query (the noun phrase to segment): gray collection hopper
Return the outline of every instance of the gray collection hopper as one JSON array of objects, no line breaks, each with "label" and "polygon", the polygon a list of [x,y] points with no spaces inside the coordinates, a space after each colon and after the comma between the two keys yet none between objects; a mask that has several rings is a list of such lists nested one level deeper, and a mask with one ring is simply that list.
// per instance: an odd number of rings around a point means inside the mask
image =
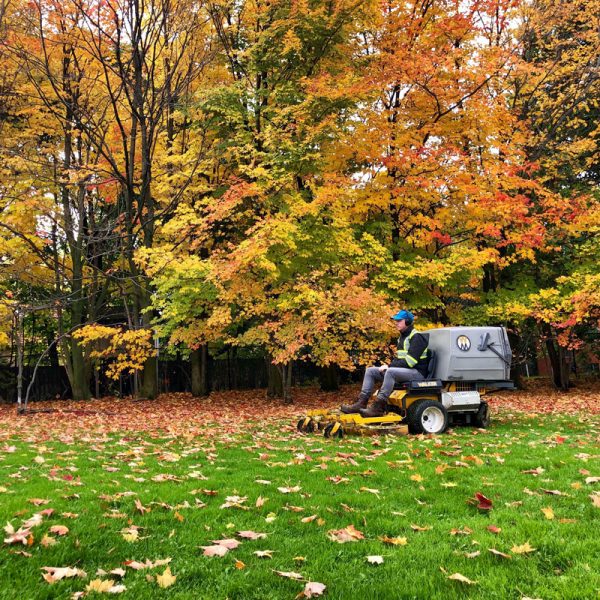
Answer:
[{"label": "gray collection hopper", "polygon": [[506,330],[502,327],[452,327],[429,330],[425,332],[429,337],[429,348],[436,353],[436,365],[434,373],[434,377],[445,382],[455,381],[472,382],[504,382],[510,380],[510,368],[512,355]]}]

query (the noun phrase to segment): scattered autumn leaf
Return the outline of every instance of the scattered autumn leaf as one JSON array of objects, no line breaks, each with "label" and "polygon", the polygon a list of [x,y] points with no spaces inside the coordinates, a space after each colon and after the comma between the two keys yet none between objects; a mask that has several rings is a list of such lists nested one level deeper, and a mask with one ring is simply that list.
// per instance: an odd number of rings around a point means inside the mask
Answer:
[{"label": "scattered autumn leaf", "polygon": [[536,549],[530,546],[529,542],[527,542],[521,545],[516,545],[511,548],[511,551],[515,554],[525,554],[530,553],[535,551]]},{"label": "scattered autumn leaf", "polygon": [[463,575],[459,573],[455,573],[453,574],[448,576],[448,579],[461,582],[462,583],[469,585],[473,585],[477,584],[477,582],[471,580]]},{"label": "scattered autumn leaf", "polygon": [[392,545],[398,545],[402,546],[407,545],[407,538],[405,537],[394,537],[382,536],[378,538],[384,543]]},{"label": "scattered autumn leaf", "polygon": [[172,575],[171,571],[169,566],[167,566],[164,572],[160,575],[156,575],[156,581],[160,588],[166,588],[171,586],[176,582],[177,576]]},{"label": "scattered autumn leaf", "polygon": [[345,528],[337,530],[332,530],[328,531],[328,535],[329,539],[338,543],[356,542],[364,538],[364,534],[356,529],[355,529],[353,525],[350,525]]},{"label": "scattered autumn leaf", "polygon": [[304,589],[301,593],[296,596],[297,599],[304,597],[306,598],[310,598],[318,596],[322,596],[326,589],[326,585],[318,582],[307,582]]}]

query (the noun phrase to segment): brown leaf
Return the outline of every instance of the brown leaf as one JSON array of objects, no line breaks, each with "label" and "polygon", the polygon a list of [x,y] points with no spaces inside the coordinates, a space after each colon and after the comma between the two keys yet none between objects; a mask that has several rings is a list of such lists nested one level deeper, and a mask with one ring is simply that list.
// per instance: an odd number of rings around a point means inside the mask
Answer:
[{"label": "brown leaf", "polygon": [[302,518],[301,521],[303,523],[309,523],[317,519],[318,517],[318,515],[315,515],[317,514]]},{"label": "brown leaf", "polygon": [[431,526],[420,526],[415,524],[411,524],[410,526],[412,530],[416,532],[420,532],[427,531],[431,529]]},{"label": "brown leaf", "polygon": [[337,530],[329,530],[328,535],[329,539],[338,543],[356,542],[364,538],[364,534],[361,532],[355,529],[353,525],[350,525],[345,528]]},{"label": "brown leaf", "polygon": [[296,580],[303,580],[304,578],[301,574],[294,572],[286,572],[274,570],[273,572],[279,576],[281,577],[288,578]]},{"label": "brown leaf", "polygon": [[513,558],[511,556],[507,554],[497,550],[493,548],[488,548],[489,552],[493,554],[502,558],[509,559]]},{"label": "brown leaf", "polygon": [[62,536],[67,534],[69,531],[68,527],[61,525],[55,525],[50,527],[50,533],[54,533],[54,534]]},{"label": "brown leaf", "polygon": [[382,536],[378,538],[384,543],[392,545],[398,545],[402,546],[407,545],[407,538],[405,537],[394,537]]},{"label": "brown leaf", "polygon": [[28,500],[28,502],[36,506],[45,505],[49,504],[51,500],[46,499],[34,498]]},{"label": "brown leaf", "polygon": [[499,534],[502,530],[502,529],[494,525],[489,525],[488,527],[487,525],[487,530],[495,534]]},{"label": "brown leaf", "polygon": [[461,582],[462,583],[469,585],[473,585],[477,584],[477,582],[471,580],[463,575],[459,573],[455,573],[453,574],[448,576],[448,579]]}]

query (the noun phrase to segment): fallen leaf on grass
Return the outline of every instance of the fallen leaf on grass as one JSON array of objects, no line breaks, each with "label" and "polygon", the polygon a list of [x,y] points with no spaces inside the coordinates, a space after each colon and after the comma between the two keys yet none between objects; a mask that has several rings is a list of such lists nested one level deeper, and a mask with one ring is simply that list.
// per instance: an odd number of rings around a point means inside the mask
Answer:
[{"label": "fallen leaf on grass", "polygon": [[135,528],[126,528],[128,529],[123,529],[121,532],[122,537],[127,541],[131,543],[137,541],[139,538],[139,531]]},{"label": "fallen leaf on grass", "polygon": [[431,529],[431,526],[420,526],[415,524],[411,524],[410,526],[412,530],[416,532],[420,532],[427,531]]},{"label": "fallen leaf on grass", "polygon": [[233,539],[223,539],[219,540],[212,540],[214,544],[217,544],[225,547],[230,550],[236,549],[240,544],[239,540]]},{"label": "fallen leaf on grass", "polygon": [[44,535],[42,539],[40,541],[40,545],[43,547],[49,547],[54,545],[58,543],[57,542],[56,539],[50,536],[46,535]]},{"label": "fallen leaf on grass", "polygon": [[49,504],[51,500],[45,499],[36,498],[32,498],[28,500],[28,502],[36,506],[45,505]]},{"label": "fallen leaf on grass", "polygon": [[470,535],[472,532],[471,528],[465,527],[463,529],[459,529],[453,528],[455,529],[450,530],[450,534],[453,535]]},{"label": "fallen leaf on grass", "polygon": [[41,576],[49,583],[53,583],[64,578],[79,577],[83,578],[87,577],[86,571],[72,567],[42,567],[42,570],[47,571]]},{"label": "fallen leaf on grass", "polygon": [[86,587],[86,592],[109,593],[114,594],[121,593],[126,591],[126,587],[121,584],[115,585],[115,582],[112,580],[107,580],[95,579],[90,582]]},{"label": "fallen leaf on grass", "polygon": [[267,537],[267,533],[259,533],[249,530],[246,530],[242,531],[238,531],[237,534],[241,538],[253,540],[262,539]]},{"label": "fallen leaf on grass", "polygon": [[130,560],[124,561],[124,565],[135,570],[139,570],[153,568],[157,566],[162,566],[170,563],[172,559],[170,557],[165,559],[159,559],[153,562],[148,559],[146,561],[142,562]]},{"label": "fallen leaf on grass", "polygon": [[206,556],[215,556],[222,557],[226,555],[230,550],[226,546],[222,546],[218,544],[215,544],[211,546],[201,546],[204,550],[203,555]]},{"label": "fallen leaf on grass", "polygon": [[550,520],[554,519],[555,515],[553,509],[550,507],[546,507],[541,509],[541,511],[544,515],[546,519]]},{"label": "fallen leaf on grass", "polygon": [[493,506],[492,500],[488,498],[480,492],[476,492],[474,497],[470,501],[471,503],[476,504],[477,509],[485,511],[491,510]]},{"label": "fallen leaf on grass", "polygon": [[262,550],[264,551],[258,550],[260,551],[256,551],[252,554],[254,554],[260,558],[269,558],[269,559],[273,558],[272,553],[273,555],[274,550]]},{"label": "fallen leaf on grass", "polygon": [[537,476],[544,473],[545,469],[540,466],[534,469],[522,470],[521,473],[524,474],[531,474],[535,476]]},{"label": "fallen leaf on grass", "polygon": [[536,549],[530,546],[529,542],[525,542],[527,543],[520,545],[516,545],[511,548],[511,551],[515,554],[524,554],[534,552]]},{"label": "fallen leaf on grass", "polygon": [[488,548],[489,552],[493,554],[502,558],[509,559],[513,558],[508,554],[504,553],[493,548]]},{"label": "fallen leaf on grass", "polygon": [[367,492],[377,496],[379,498],[380,491],[376,489],[364,487],[361,487],[359,491],[363,492]]},{"label": "fallen leaf on grass", "polygon": [[288,578],[296,580],[304,580],[304,578],[301,574],[294,572],[285,572],[281,571],[273,570],[274,573],[281,577]]},{"label": "fallen leaf on grass", "polygon": [[291,487],[279,487],[277,488],[279,492],[286,494],[299,492],[301,490],[301,486],[295,486]]},{"label": "fallen leaf on grass", "polygon": [[8,535],[8,537],[4,539],[4,544],[11,544],[20,543],[31,546],[34,540],[33,536],[30,530],[28,529],[19,528],[19,530],[15,531],[11,523],[7,523],[7,525],[3,528]]},{"label": "fallen leaf on grass", "polygon": [[221,509],[228,508],[239,508],[244,510],[248,510],[248,507],[242,505],[247,501],[247,497],[233,496],[229,496],[225,498],[225,503],[220,506]]},{"label": "fallen leaf on grass", "polygon": [[382,536],[378,538],[384,543],[386,543],[392,545],[399,545],[403,546],[408,544],[407,539],[406,537],[394,537]]},{"label": "fallen leaf on grass", "polygon": [[50,528],[50,533],[54,533],[54,534],[62,536],[67,534],[69,531],[68,527],[61,525],[55,525],[51,527]]},{"label": "fallen leaf on grass", "polygon": [[488,527],[487,525],[487,530],[495,534],[499,534],[502,530],[501,528],[494,525],[489,525]]},{"label": "fallen leaf on grass", "polygon": [[303,523],[309,523],[317,519],[318,517],[318,515],[315,515],[317,514],[302,518],[301,521]]},{"label": "fallen leaf on grass", "polygon": [[239,570],[243,570],[246,566],[245,563],[240,560],[236,560],[235,563],[235,568]]},{"label": "fallen leaf on grass", "polygon": [[333,483],[337,485],[344,482],[348,482],[349,478],[337,475],[335,476],[331,476],[326,478],[327,481],[331,481]]},{"label": "fallen leaf on grass", "polygon": [[588,477],[585,479],[585,483],[587,484],[591,484],[600,482],[600,477]]},{"label": "fallen leaf on grass", "polygon": [[383,564],[384,560],[382,556],[380,555],[370,555],[366,557],[367,562],[371,564]]},{"label": "fallen leaf on grass", "polygon": [[479,551],[475,551],[470,553],[465,553],[465,557],[469,559],[472,559],[477,557],[482,553]]},{"label": "fallen leaf on grass", "polygon": [[262,507],[265,503],[267,500],[268,499],[261,497],[263,496],[259,496],[256,501],[255,506],[258,508]]},{"label": "fallen leaf on grass", "polygon": [[139,499],[135,499],[135,504],[136,508],[142,515],[146,513],[148,513],[152,510],[150,508],[144,507]]},{"label": "fallen leaf on grass", "polygon": [[322,596],[326,588],[326,585],[316,582],[308,582],[305,586],[304,590],[297,595],[296,600],[303,597],[307,598],[311,598],[317,596]]},{"label": "fallen leaf on grass", "polygon": [[590,494],[589,496],[592,501],[593,506],[597,508],[600,508],[600,493],[593,493],[595,494]]},{"label": "fallen leaf on grass", "polygon": [[345,528],[337,530],[332,530],[328,531],[328,535],[329,539],[338,543],[356,542],[364,538],[364,534],[361,532],[355,529],[353,525],[350,525]]},{"label": "fallen leaf on grass", "polygon": [[156,576],[156,581],[161,588],[166,588],[172,586],[175,582],[178,576],[173,576],[171,572],[170,567],[167,566],[163,574]]},{"label": "fallen leaf on grass", "polygon": [[469,585],[473,585],[477,584],[477,582],[471,580],[463,575],[459,573],[455,573],[453,574],[448,576],[448,579],[461,582],[462,583]]}]

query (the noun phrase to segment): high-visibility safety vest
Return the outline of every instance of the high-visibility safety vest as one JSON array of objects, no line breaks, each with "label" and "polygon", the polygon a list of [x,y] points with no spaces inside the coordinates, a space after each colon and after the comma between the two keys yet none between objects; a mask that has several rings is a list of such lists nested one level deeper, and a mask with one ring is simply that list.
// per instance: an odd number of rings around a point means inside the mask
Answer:
[{"label": "high-visibility safety vest", "polygon": [[409,335],[405,339],[403,345],[403,349],[397,349],[397,358],[405,360],[409,368],[414,368],[418,364],[419,360],[423,360],[427,358],[427,348],[426,346],[421,356],[417,359],[413,358],[408,352],[410,345],[410,341],[415,334],[419,333],[417,330],[413,329]]}]

